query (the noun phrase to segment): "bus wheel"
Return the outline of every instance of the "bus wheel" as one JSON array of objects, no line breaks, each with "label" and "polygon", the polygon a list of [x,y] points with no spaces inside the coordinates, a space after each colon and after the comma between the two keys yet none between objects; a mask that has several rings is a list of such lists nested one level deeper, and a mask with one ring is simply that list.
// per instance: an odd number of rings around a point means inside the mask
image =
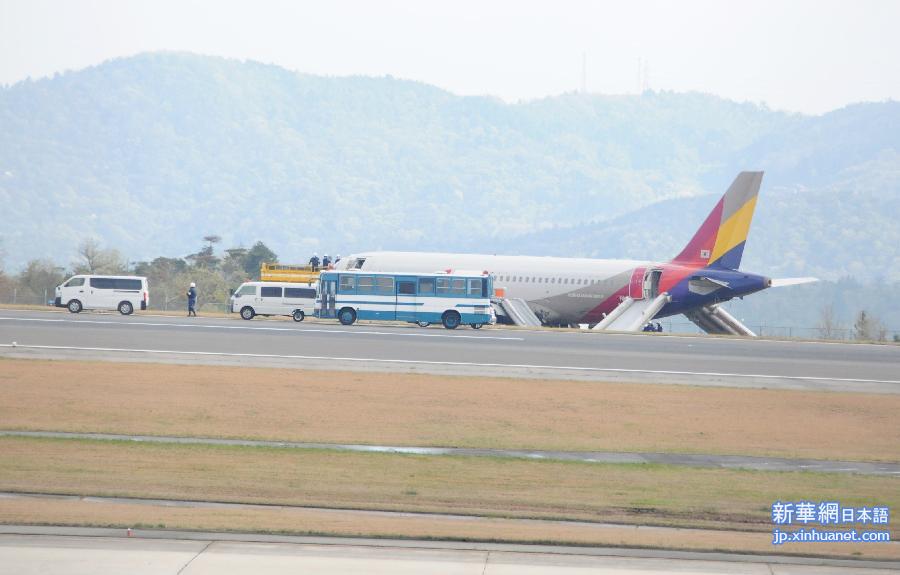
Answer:
[{"label": "bus wheel", "polygon": [[305,316],[304,312],[301,310],[295,310],[292,315],[293,318],[295,322],[301,322],[304,320]]},{"label": "bus wheel", "polygon": [[67,305],[67,309],[72,313],[79,313],[82,311],[83,307],[80,301],[76,299],[72,299],[74,300],[69,301]]},{"label": "bus wheel", "polygon": [[417,321],[416,323],[419,327],[423,327],[423,328],[427,327],[431,325],[431,322],[423,321]]},{"label": "bus wheel", "polygon": [[356,312],[351,308],[342,308],[339,314],[339,320],[341,324],[349,326],[353,324],[356,320]]},{"label": "bus wheel", "polygon": [[133,313],[134,309],[131,303],[127,301],[122,301],[118,306],[118,311],[123,315],[129,315]]},{"label": "bus wheel", "polygon": [[442,317],[442,322],[443,326],[447,329],[456,329],[461,323],[461,318],[458,312],[450,310],[444,313]]},{"label": "bus wheel", "polygon": [[485,324],[481,323],[473,323],[469,325],[474,329],[479,329]]},{"label": "bus wheel", "polygon": [[251,320],[256,314],[252,307],[248,306],[242,308],[240,312],[241,317],[245,320]]}]

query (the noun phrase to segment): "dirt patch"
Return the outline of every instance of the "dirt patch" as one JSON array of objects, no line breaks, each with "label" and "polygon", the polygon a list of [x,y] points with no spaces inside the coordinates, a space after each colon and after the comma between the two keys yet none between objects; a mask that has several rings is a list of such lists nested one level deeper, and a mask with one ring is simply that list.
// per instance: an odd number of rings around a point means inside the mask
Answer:
[{"label": "dirt patch", "polygon": [[322,372],[290,369],[21,360],[0,360],[0,427],[11,429],[224,437],[321,442],[507,448],[737,454],[878,461],[900,461],[900,396],[585,382],[379,373]]}]

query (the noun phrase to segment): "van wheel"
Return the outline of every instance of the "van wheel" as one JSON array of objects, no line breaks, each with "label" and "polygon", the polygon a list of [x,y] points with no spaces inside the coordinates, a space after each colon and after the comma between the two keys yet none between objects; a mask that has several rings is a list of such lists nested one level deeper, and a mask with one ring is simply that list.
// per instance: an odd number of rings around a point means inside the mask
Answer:
[{"label": "van wheel", "polygon": [[134,309],[131,303],[127,301],[122,301],[118,306],[118,311],[123,315],[129,315],[133,313]]},{"label": "van wheel", "polygon": [[342,308],[339,313],[339,320],[341,324],[349,326],[353,324],[356,320],[356,312],[351,308]]},{"label": "van wheel", "polygon": [[295,322],[301,322],[304,320],[305,316],[304,312],[301,310],[295,310],[292,315],[293,318]]},{"label": "van wheel", "polygon": [[73,299],[68,302],[67,306],[68,310],[72,313],[79,313],[84,309],[80,301],[76,299]]},{"label": "van wheel", "polygon": [[443,326],[447,329],[456,329],[461,323],[461,318],[458,312],[450,310],[444,313],[442,317],[442,322]]},{"label": "van wheel", "polygon": [[242,308],[240,312],[241,317],[245,320],[251,320],[256,314],[252,307],[248,306]]},{"label": "van wheel", "polygon": [[481,323],[473,323],[469,325],[474,329],[479,329],[485,324]]},{"label": "van wheel", "polygon": [[423,321],[417,321],[416,323],[419,327],[423,327],[423,328],[427,327],[431,325],[431,322]]}]

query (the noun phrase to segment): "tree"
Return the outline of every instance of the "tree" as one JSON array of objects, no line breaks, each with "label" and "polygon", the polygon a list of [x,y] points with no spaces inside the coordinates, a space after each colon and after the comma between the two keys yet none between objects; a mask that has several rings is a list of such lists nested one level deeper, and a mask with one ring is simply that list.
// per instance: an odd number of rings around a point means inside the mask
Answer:
[{"label": "tree", "polygon": [[223,274],[232,282],[245,280],[248,276],[245,271],[244,267],[248,252],[247,248],[240,247],[238,248],[225,249],[226,254],[221,267]]},{"label": "tree", "polygon": [[261,241],[257,241],[247,253],[244,263],[244,269],[247,274],[254,278],[258,278],[260,267],[262,263],[274,263],[278,261],[277,255]]},{"label": "tree", "polygon": [[887,330],[881,321],[867,313],[865,310],[861,310],[857,316],[854,326],[855,336],[857,340],[870,341],[885,341],[887,336]]},{"label": "tree", "polygon": [[837,321],[835,317],[834,308],[832,304],[828,304],[821,309],[818,327],[819,334],[822,339],[838,339],[840,335],[844,330],[844,326]]},{"label": "tree", "polygon": [[188,255],[186,259],[193,262],[195,267],[207,269],[216,269],[220,263],[220,259],[214,255],[214,244],[220,242],[221,237],[214,235],[203,236],[203,240],[209,244],[201,248],[197,253]]},{"label": "tree", "polygon": [[57,266],[54,262],[44,259],[30,260],[25,268],[19,275],[17,279],[19,286],[31,294],[32,298],[41,298],[41,303],[46,303],[45,298],[49,301],[55,292],[56,286],[60,285],[65,278],[62,268]]},{"label": "tree", "polygon": [[127,272],[127,264],[118,250],[112,249],[101,249],[98,242],[93,238],[87,238],[78,246],[78,251],[81,261],[75,262],[73,266],[75,273],[92,274],[121,274]]},{"label": "tree", "polygon": [[97,261],[100,251],[99,244],[94,238],[87,238],[81,242],[78,248],[78,254],[83,260],[74,266],[76,273],[95,273]]}]

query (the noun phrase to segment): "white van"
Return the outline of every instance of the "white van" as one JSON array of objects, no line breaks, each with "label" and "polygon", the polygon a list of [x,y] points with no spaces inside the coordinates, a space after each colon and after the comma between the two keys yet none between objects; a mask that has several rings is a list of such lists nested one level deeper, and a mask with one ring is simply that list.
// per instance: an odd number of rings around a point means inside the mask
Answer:
[{"label": "white van", "polygon": [[241,317],[247,321],[258,315],[267,316],[278,315],[291,316],[297,322],[303,321],[306,315],[314,313],[317,283],[257,282],[245,282],[231,295],[231,311],[240,313]]},{"label": "white van", "polygon": [[119,276],[75,275],[55,289],[55,306],[66,307],[72,313],[78,313],[84,310],[117,310],[124,315],[130,315],[136,309],[147,310],[149,303],[148,278],[137,276]]}]

